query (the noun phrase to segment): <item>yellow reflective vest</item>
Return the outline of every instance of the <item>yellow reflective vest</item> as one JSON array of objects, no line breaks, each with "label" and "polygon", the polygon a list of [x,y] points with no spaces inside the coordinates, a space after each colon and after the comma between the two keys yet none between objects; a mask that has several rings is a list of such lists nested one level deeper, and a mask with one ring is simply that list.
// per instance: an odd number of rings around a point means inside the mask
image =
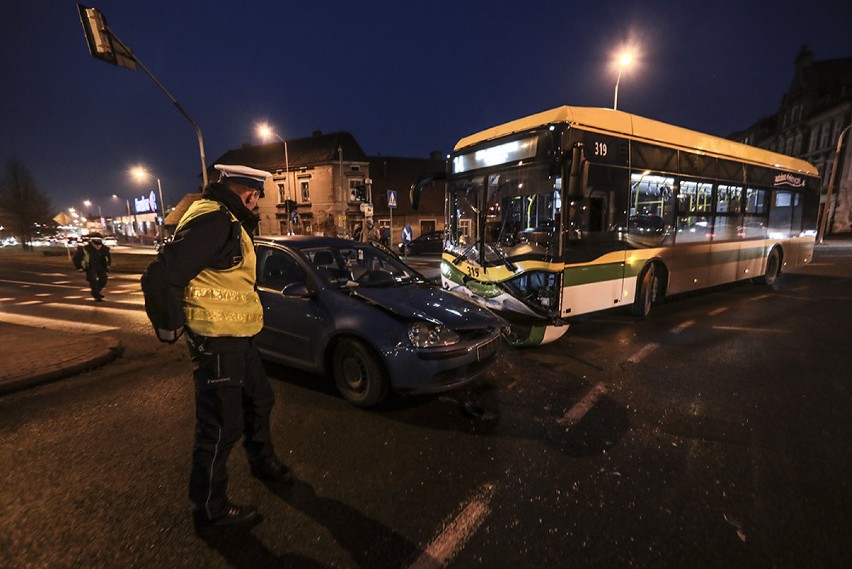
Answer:
[{"label": "yellow reflective vest", "polygon": [[[256,271],[256,258],[252,242],[247,232],[241,228],[241,237],[240,241],[242,261],[233,267],[225,270],[204,269],[189,283],[184,292],[184,312],[187,325],[194,333],[205,336],[225,336],[252,337],[261,330],[263,322],[263,312],[259,297],[255,289]],[[221,204],[213,200],[201,199],[192,204],[179,222],[176,231],[180,231],[188,222],[200,216],[221,210]],[[232,222],[238,219],[231,213]]]}]

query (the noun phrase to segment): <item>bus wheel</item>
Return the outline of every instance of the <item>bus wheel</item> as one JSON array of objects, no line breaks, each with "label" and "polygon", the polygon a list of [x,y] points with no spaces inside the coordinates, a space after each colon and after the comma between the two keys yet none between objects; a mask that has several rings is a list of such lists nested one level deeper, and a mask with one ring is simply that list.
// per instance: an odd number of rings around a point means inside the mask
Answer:
[{"label": "bus wheel", "polygon": [[656,274],[655,266],[652,262],[644,270],[637,283],[637,289],[634,302],[631,306],[631,313],[638,316],[646,316],[650,313],[652,305],[657,301],[660,286],[659,279]]},{"label": "bus wheel", "polygon": [[388,391],[388,381],[387,376],[380,362],[367,345],[360,341],[353,339],[347,338],[340,341],[336,346],[333,353],[332,364],[333,376],[337,387],[342,396],[351,403],[360,407],[371,407],[383,400]]},{"label": "bus wheel", "polygon": [[774,247],[770,252],[767,259],[765,272],[763,276],[758,279],[759,283],[771,286],[776,282],[780,273],[781,265],[781,256],[778,247]]}]

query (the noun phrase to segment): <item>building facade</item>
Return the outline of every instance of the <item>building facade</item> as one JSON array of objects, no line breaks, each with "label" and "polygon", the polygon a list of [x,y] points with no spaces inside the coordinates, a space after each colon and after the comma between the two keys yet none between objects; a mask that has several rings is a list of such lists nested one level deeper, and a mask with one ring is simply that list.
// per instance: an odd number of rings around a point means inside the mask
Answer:
[{"label": "building facade", "polygon": [[[306,234],[353,237],[358,227],[362,228],[369,217],[381,227],[388,227],[394,240],[400,235],[404,224],[412,227],[415,238],[422,231],[443,230],[443,184],[435,188],[416,211],[411,207],[408,195],[411,184],[421,175],[444,169],[444,162],[435,156],[429,159],[381,157],[369,158],[349,132],[322,133],[318,131],[309,137],[258,145],[245,144],[240,148],[228,151],[215,160],[213,164],[239,164],[271,172],[278,191],[259,200],[260,235]],[[394,190],[398,199],[396,208],[388,207],[388,190]],[[179,203],[175,213],[167,218],[168,225],[186,209]],[[209,171],[209,179],[218,180],[218,173],[212,166]],[[366,205],[371,198],[373,208],[372,217]],[[184,198],[189,203],[198,198],[193,195]]]},{"label": "building facade", "polygon": [[[846,233],[852,231],[852,145],[849,140],[852,122],[852,58],[815,61],[813,55],[807,47],[803,47],[795,61],[795,74],[777,112],[761,119],[746,130],[730,135],[734,140],[807,160],[819,170],[822,179],[820,220],[826,210],[828,216],[827,233]],[[829,186],[833,172],[835,176],[829,193]]]}]

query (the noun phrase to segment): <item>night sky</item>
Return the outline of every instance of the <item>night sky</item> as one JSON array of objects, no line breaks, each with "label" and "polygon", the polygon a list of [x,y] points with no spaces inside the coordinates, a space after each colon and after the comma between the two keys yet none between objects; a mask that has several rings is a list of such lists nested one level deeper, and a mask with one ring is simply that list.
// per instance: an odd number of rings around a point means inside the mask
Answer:
[{"label": "night sky", "polygon": [[[93,0],[83,4],[100,9],[112,29],[188,111],[203,132],[208,165],[227,150],[260,141],[253,132],[257,122],[267,121],[286,139],[310,136],[314,130],[352,132],[368,155],[427,157],[434,150],[447,154],[459,138],[500,123],[561,105],[612,107],[616,75],[614,55],[623,44],[634,43],[640,60],[621,77],[618,109],[725,137],[776,111],[794,73],[793,62],[803,43],[809,46],[817,60],[852,57],[852,4],[849,0],[677,1],[464,0],[417,2],[375,0],[368,2],[339,1]],[[58,212],[91,199],[107,215],[124,213],[124,202],[109,198],[114,193],[126,198],[145,193],[157,184],[137,185],[127,172],[141,163],[159,177],[169,204],[199,187],[201,163],[195,130],[146,75],[95,60],[88,54],[75,3],[65,0],[0,0],[0,160],[21,159]]]}]

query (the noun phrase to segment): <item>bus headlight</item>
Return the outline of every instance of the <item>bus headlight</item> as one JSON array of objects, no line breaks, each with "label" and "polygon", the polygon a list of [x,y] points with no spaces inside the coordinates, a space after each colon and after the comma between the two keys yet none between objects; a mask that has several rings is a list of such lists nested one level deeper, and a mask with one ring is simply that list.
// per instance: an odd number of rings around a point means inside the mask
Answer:
[{"label": "bus headlight", "polygon": [[457,333],[441,325],[418,321],[411,325],[408,331],[408,336],[412,345],[417,348],[426,348],[452,345],[458,343],[460,339]]}]

